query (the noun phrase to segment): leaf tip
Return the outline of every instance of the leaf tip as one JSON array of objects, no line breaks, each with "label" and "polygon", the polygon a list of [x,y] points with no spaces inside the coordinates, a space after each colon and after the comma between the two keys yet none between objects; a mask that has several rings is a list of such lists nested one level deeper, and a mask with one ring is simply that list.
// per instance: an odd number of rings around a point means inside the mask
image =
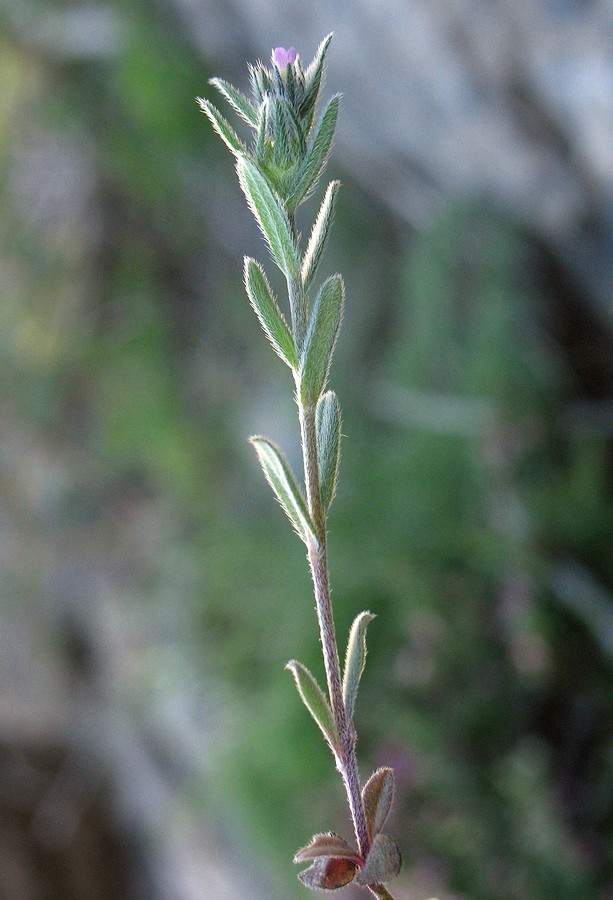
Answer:
[{"label": "leaf tip", "polygon": [[322,732],[332,751],[337,755],[339,747],[339,738],[335,719],[327,699],[315,678],[306,666],[296,660],[290,660],[285,668],[290,670],[294,678],[297,690],[304,704]]},{"label": "leaf tip", "polygon": [[359,853],[347,843],[344,839],[334,832],[330,831],[325,833],[315,834],[311,839],[309,843],[296,852],[293,862],[297,864],[322,857],[329,857],[333,856],[353,860],[356,864],[362,862]]},{"label": "leaf tip", "polygon": [[363,788],[362,797],[369,836],[372,842],[383,827],[391,809],[394,795],[394,774],[393,769],[386,767],[381,767],[372,774]]},{"label": "leaf tip", "polygon": [[357,615],[351,627],[347,647],[343,677],[343,696],[349,719],[353,717],[359,684],[365,665],[367,649],[366,644],[366,633],[369,623],[376,617],[368,611],[363,611]]}]

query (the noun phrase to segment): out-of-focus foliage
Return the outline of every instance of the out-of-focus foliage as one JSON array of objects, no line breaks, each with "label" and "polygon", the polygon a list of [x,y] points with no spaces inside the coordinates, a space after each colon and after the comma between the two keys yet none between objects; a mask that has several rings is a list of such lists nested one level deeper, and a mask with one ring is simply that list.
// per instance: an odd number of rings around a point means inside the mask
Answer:
[{"label": "out-of-focus foliage", "polygon": [[[566,590],[581,592],[579,573],[595,572],[610,587],[613,510],[606,490],[606,443],[572,422],[571,399],[580,389],[570,361],[547,327],[556,299],[537,291],[533,257],[515,229],[486,208],[461,206],[420,239],[409,254],[404,284],[406,300],[399,315],[398,330],[370,405],[380,423],[368,443],[378,466],[352,472],[369,498],[369,550],[357,554],[360,560],[378,557],[376,576],[362,572],[362,585],[372,583],[373,601],[383,585],[387,602],[379,622],[391,645],[399,632],[406,635],[390,661],[394,673],[389,710],[377,709],[392,721],[392,739],[406,772],[405,811],[415,843],[452,862],[454,885],[469,896],[528,897],[599,895],[597,866],[604,874],[612,864],[608,854],[610,769],[603,762],[610,752],[611,611],[601,599],[601,628],[595,629],[578,602],[570,616],[559,593],[561,575],[572,559],[575,582],[568,578]],[[405,721],[392,712],[406,703]],[[583,517],[584,530],[567,527]],[[391,521],[393,534],[381,547]],[[589,524],[581,507],[590,505]]]},{"label": "out-of-focus foliage", "polygon": [[[0,178],[2,183],[0,321],[3,451],[2,514],[14,548],[2,575],[6,608],[27,602],[34,621],[52,569],[74,554],[130,583],[123,614],[145,634],[123,680],[137,711],[163,677],[198,681],[222,710],[220,735],[191,800],[205,819],[235,826],[249,867],[256,847],[276,874],[279,897],[303,897],[291,865],[292,852],[338,812],[338,831],[347,836],[341,792],[316,729],[297,699],[285,663],[296,656],[320,675],[315,620],[303,551],[270,498],[244,438],[261,430],[296,446],[286,367],[271,356],[242,292],[241,256],[258,248],[229,163],[195,106],[209,73],[169,14],[155,4],[109,5],[109,43],[96,52],[81,45],[67,6],[47,4],[36,28],[15,13],[31,7],[18,3],[0,41]],[[398,800],[389,829],[404,850],[406,891],[491,900],[606,898],[612,889],[613,703],[613,520],[610,437],[594,403],[611,395],[613,378],[606,332],[583,311],[580,297],[553,291],[551,272],[564,272],[529,235],[484,202],[458,202],[420,235],[406,234],[352,186],[350,173],[343,173],[335,239],[322,268],[347,273],[347,324],[338,352],[336,383],[345,413],[340,482],[330,521],[332,581],[341,643],[357,610],[376,612],[357,711],[363,774],[388,763],[397,770]]]}]

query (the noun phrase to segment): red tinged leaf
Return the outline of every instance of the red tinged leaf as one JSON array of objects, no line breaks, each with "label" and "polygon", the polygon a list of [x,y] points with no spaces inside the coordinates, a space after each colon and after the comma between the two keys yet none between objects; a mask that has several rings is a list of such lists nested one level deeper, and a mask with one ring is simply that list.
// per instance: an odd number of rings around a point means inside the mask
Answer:
[{"label": "red tinged leaf", "polygon": [[360,857],[357,851],[353,848],[340,836],[332,832],[314,835],[308,845],[298,851],[294,858],[294,863],[299,863],[325,856],[328,857],[334,857],[353,860],[356,864],[360,862]]},{"label": "red tinged leaf", "polygon": [[355,879],[357,883],[364,885],[372,885],[390,880],[399,874],[402,863],[400,851],[395,841],[386,834],[377,834],[374,840],[363,867],[356,875]]},{"label": "red tinged leaf", "polygon": [[317,890],[338,890],[353,881],[357,867],[356,863],[350,859],[335,857],[318,857],[311,866],[297,876],[305,886]]},{"label": "red tinged leaf", "polygon": [[381,830],[389,813],[393,801],[394,785],[394,777],[392,768],[380,768],[373,773],[364,787],[362,792],[362,796],[369,835],[371,842]]}]

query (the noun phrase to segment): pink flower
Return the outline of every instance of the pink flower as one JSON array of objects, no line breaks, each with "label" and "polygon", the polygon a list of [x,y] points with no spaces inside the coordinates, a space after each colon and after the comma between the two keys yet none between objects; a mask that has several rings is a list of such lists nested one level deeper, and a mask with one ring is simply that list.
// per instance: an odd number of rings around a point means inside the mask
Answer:
[{"label": "pink flower", "polygon": [[272,61],[278,70],[285,70],[287,66],[294,63],[296,59],[297,53],[296,49],[293,46],[286,50],[284,47],[277,47],[272,50]]}]

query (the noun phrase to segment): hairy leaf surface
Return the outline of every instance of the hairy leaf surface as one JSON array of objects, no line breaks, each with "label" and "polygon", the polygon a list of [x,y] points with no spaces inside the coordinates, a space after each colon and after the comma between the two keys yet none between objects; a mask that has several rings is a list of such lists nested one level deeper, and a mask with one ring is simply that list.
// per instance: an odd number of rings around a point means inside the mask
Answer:
[{"label": "hairy leaf surface", "polygon": [[300,374],[300,383],[301,399],[305,405],[314,405],[324,389],[328,376],[334,349],[342,316],[344,300],[344,285],[341,275],[334,275],[325,281],[321,288],[311,311],[301,359]]},{"label": "hairy leaf surface", "polygon": [[211,122],[214,128],[234,155],[240,158],[247,152],[247,148],[238,136],[235,131],[215,106],[204,98],[197,98],[198,103]]},{"label": "hairy leaf surface", "polygon": [[326,391],[318,400],[316,410],[316,424],[318,467],[321,497],[325,509],[328,510],[335,494],[340,460],[340,444],[341,422],[340,408],[336,394],[332,391]]},{"label": "hairy leaf surface", "polygon": [[347,714],[348,720],[352,722],[359,685],[366,659],[366,632],[368,624],[376,617],[369,612],[361,612],[355,619],[351,628],[348,641],[343,679],[343,697]]},{"label": "hairy leaf surface", "polygon": [[280,449],[272,442],[265,438],[258,436],[249,438],[256,450],[265,475],[282,507],[288,516],[298,534],[306,544],[313,539],[314,531],[310,516],[306,504],[291,468]]},{"label": "hairy leaf surface", "polygon": [[245,257],[245,283],[248,296],[263,328],[273,347],[280,357],[293,369],[297,368],[298,362],[293,338],[289,327],[282,313],[274,296],[262,267],[256,260]]},{"label": "hairy leaf surface", "polygon": [[376,834],[380,832],[384,825],[392,805],[394,792],[394,775],[392,769],[384,767],[376,770],[371,776],[365,785],[362,792],[363,803],[370,841],[373,841]]},{"label": "hairy leaf surface", "polygon": [[302,263],[301,272],[303,287],[306,292],[310,286],[323,254],[332,225],[337,196],[340,185],[340,181],[331,181],[327,188],[317,217],[312,229]]},{"label": "hairy leaf surface", "polygon": [[242,119],[248,123],[252,127],[257,128],[258,124],[258,112],[255,104],[238,89],[228,82],[220,78],[211,78],[209,83],[216,87]]},{"label": "hairy leaf surface", "polygon": [[311,672],[299,662],[292,660],[286,666],[293,674],[299,694],[305,705],[322,732],[332,750],[337,754],[339,747],[339,739],[335,721],[329,704],[322,690]]},{"label": "hairy leaf surface", "polygon": [[286,213],[273,192],[268,182],[253,162],[242,155],[237,161],[237,170],[241,186],[251,209],[270,248],[273,258],[279,267],[288,278],[295,278],[300,268],[299,253]]}]

